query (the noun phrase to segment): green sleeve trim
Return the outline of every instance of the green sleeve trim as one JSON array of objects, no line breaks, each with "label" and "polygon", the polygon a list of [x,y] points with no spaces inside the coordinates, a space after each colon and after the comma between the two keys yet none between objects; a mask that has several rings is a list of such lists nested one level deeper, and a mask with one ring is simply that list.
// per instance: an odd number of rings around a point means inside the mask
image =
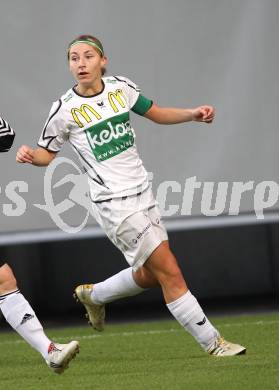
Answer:
[{"label": "green sleeve trim", "polygon": [[149,99],[140,94],[136,102],[132,108],[132,111],[139,115],[143,116],[150,108],[152,105],[153,104],[152,100]]}]

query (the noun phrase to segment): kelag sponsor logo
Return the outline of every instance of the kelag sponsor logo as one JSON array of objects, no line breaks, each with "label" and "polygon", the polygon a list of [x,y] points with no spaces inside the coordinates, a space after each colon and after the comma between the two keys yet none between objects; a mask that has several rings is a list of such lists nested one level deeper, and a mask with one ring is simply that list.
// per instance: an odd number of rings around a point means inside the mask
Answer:
[{"label": "kelag sponsor logo", "polygon": [[97,161],[103,161],[108,159],[126,150],[130,147],[134,145],[134,134],[130,124],[128,112],[114,117],[107,121],[104,121],[86,129],[85,132],[92,151]]}]

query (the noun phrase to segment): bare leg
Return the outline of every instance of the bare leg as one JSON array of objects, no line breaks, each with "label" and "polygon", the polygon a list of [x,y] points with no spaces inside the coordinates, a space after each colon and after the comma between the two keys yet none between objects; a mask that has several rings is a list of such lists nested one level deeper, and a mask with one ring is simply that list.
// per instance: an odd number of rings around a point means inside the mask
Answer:
[{"label": "bare leg", "polygon": [[137,285],[144,289],[148,289],[154,287],[159,286],[159,283],[155,276],[145,267],[141,267],[136,271],[137,272],[133,271],[133,278]]},{"label": "bare leg", "polygon": [[162,290],[166,303],[171,302],[179,298],[187,292],[188,290],[187,286],[181,271],[177,263],[176,259],[170,250],[168,241],[164,241],[157,247],[146,262],[143,267],[144,271],[141,272],[141,274],[137,275],[137,279],[135,279],[139,285],[150,282],[150,284],[155,284],[155,281],[161,285]]},{"label": "bare leg", "polygon": [[8,264],[4,264],[4,265],[0,267],[0,295],[3,295],[13,291],[17,290],[17,283],[16,278],[15,278],[11,268],[10,268]]},{"label": "bare leg", "polygon": [[139,277],[139,283],[147,278],[151,281],[150,273],[159,282],[168,308],[176,319],[197,341],[203,348],[208,351],[220,336],[218,331],[212,325],[205,315],[197,300],[189,291],[183,276],[175,257],[171,251],[168,242],[164,241],[155,249],[143,266],[149,273],[142,272]]}]

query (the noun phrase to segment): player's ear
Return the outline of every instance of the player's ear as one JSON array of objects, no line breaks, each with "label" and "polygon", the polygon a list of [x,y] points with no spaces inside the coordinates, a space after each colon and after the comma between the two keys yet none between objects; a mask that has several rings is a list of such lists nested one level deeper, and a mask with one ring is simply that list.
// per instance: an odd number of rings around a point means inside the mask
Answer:
[{"label": "player's ear", "polygon": [[104,66],[106,66],[108,62],[108,58],[105,56],[103,56],[102,59],[102,66],[106,67]]}]

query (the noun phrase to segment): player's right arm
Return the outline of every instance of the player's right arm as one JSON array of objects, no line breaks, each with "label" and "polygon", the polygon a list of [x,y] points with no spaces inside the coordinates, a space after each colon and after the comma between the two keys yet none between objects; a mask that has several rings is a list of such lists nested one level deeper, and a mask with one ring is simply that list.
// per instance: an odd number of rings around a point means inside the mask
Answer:
[{"label": "player's right arm", "polygon": [[53,152],[50,151],[40,147],[35,149],[33,149],[26,145],[23,145],[18,149],[16,157],[16,161],[20,163],[29,163],[36,166],[47,166],[55,157],[57,153]]},{"label": "player's right arm", "polygon": [[68,139],[68,133],[66,124],[63,116],[62,101],[60,98],[58,101],[54,102],[52,106],[48,117],[38,143],[38,147],[34,149],[26,145],[22,145],[18,150],[16,157],[16,161],[20,163],[28,163],[37,166],[48,166],[55,157],[60,150],[65,141]]}]

